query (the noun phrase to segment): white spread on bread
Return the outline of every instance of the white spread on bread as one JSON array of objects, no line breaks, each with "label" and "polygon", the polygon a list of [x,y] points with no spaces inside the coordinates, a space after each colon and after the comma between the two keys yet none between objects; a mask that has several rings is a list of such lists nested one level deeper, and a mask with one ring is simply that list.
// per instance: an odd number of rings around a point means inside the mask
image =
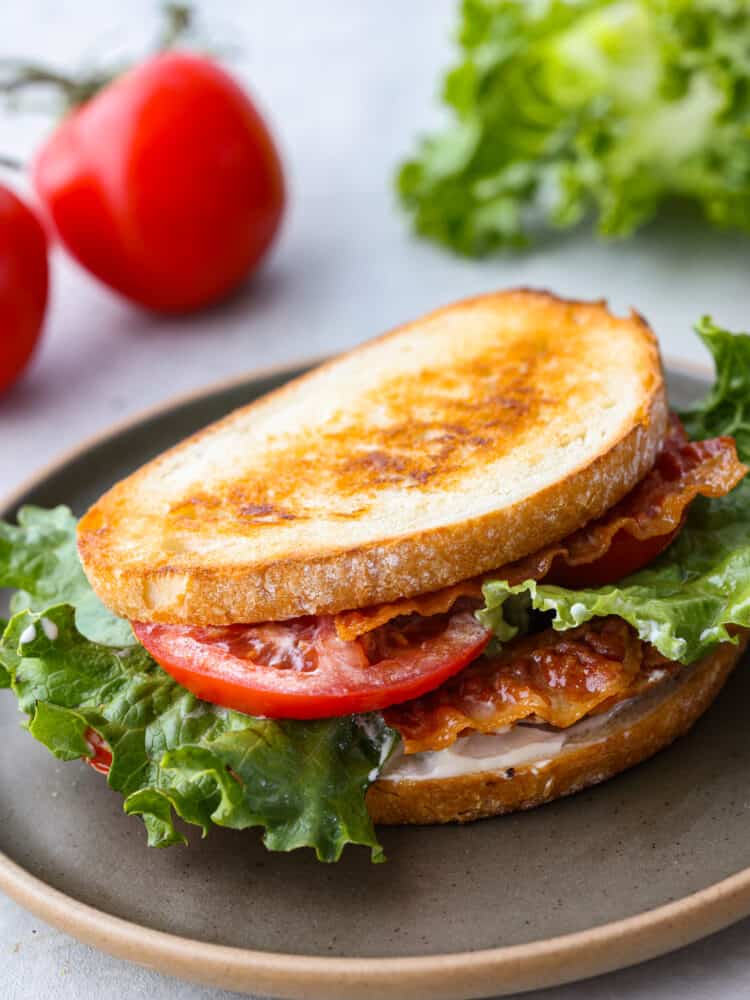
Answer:
[{"label": "white spread on bread", "polygon": [[393,781],[411,781],[452,778],[474,773],[491,772],[513,778],[513,768],[529,766],[540,769],[572,744],[578,747],[594,744],[606,738],[611,731],[610,726],[615,718],[639,715],[660,701],[691,676],[695,665],[681,670],[677,678],[668,678],[666,673],[656,677],[653,688],[639,696],[619,702],[608,711],[586,717],[565,730],[548,726],[523,723],[506,727],[493,734],[472,733],[459,739],[447,749],[405,755],[397,748],[381,773],[381,779]]},{"label": "white spread on bread", "polygon": [[416,780],[454,777],[474,772],[505,770],[555,756],[562,750],[566,740],[566,733],[562,730],[550,731],[540,726],[526,725],[517,725],[512,727],[505,727],[496,734],[473,733],[459,739],[451,747],[438,751],[429,751],[408,755],[395,753],[382,772],[382,777],[389,780]]}]

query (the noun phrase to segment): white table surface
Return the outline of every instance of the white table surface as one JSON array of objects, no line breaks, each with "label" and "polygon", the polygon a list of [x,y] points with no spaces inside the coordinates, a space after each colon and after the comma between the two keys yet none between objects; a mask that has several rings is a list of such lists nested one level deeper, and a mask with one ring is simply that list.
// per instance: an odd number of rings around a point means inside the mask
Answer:
[{"label": "white table surface", "polygon": [[[0,401],[0,492],[7,493],[57,455],[111,423],[172,396],[245,371],[345,348],[442,302],[501,286],[530,284],[581,297],[607,297],[618,310],[634,305],[652,322],[666,354],[701,362],[707,357],[689,327],[704,312],[735,329],[747,325],[749,240],[715,234],[698,222],[655,224],[634,240],[616,246],[597,243],[587,231],[554,240],[526,255],[476,262],[462,260],[412,238],[394,203],[390,178],[400,156],[410,150],[414,134],[441,120],[434,100],[438,73],[450,57],[454,0],[321,0],[308,4],[285,0],[215,0],[210,4],[212,33],[242,49],[234,64],[270,118],[284,157],[291,195],[283,233],[265,269],[231,302],[192,318],[166,320],[140,313],[109,294],[58,253],[53,261],[54,297],[43,344],[27,377]],[[5,1000],[151,997],[155,1000],[203,1000],[228,995],[183,984],[106,957],[55,931],[0,896],[0,993]],[[142,45],[153,30],[155,3],[144,0],[66,0],[24,0],[0,5],[0,55],[34,54],[68,66]],[[674,955],[615,974],[537,995],[545,1000],[701,1000],[746,997],[750,991],[750,920]],[[1,151],[28,159],[50,123],[39,98],[24,116],[0,108]]]}]

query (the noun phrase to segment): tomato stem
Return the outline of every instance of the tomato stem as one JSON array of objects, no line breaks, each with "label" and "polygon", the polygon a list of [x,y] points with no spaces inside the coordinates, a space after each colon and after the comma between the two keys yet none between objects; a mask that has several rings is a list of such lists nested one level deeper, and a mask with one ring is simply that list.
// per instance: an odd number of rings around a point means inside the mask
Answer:
[{"label": "tomato stem", "polygon": [[173,47],[184,38],[193,26],[194,12],[189,3],[167,2],[161,7],[165,22],[156,47],[157,51],[165,50]]},{"label": "tomato stem", "polygon": [[[125,67],[95,70],[77,76],[64,73],[44,64],[16,59],[0,59],[0,93],[10,96],[40,86],[53,88],[60,94],[65,110],[70,110],[88,101],[120,74]],[[164,22],[155,46],[156,51],[162,51],[173,47],[184,39],[193,27],[194,13],[190,3],[166,2],[161,8]]]},{"label": "tomato stem", "polygon": [[2,60],[0,65],[8,74],[6,78],[0,80],[0,93],[10,95],[38,86],[48,86],[57,89],[62,96],[66,107],[70,108],[85,102],[110,81],[117,74],[99,72],[77,78],[66,75],[42,64],[21,62],[12,60]]}]

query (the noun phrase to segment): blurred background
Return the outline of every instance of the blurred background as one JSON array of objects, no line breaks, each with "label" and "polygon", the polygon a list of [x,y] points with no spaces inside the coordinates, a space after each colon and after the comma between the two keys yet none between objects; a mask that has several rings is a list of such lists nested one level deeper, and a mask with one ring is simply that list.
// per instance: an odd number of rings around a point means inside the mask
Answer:
[{"label": "blurred background", "polygon": [[[198,41],[215,47],[228,71],[246,88],[269,127],[283,166],[287,198],[277,239],[256,270],[221,302],[177,316],[142,309],[97,281],[55,242],[50,253],[51,286],[42,333],[31,362],[0,395],[0,494],[7,494],[67,449],[143,409],[217,381],[342,350],[453,299],[513,285],[539,286],[575,297],[606,297],[617,311],[634,306],[651,322],[668,357],[700,365],[709,357],[690,328],[703,313],[732,329],[746,329],[750,236],[711,228],[693,208],[669,206],[627,239],[609,243],[595,236],[590,218],[565,231],[547,230],[527,249],[479,257],[461,256],[416,234],[394,191],[398,165],[415,153],[419,136],[446,126],[451,117],[439,100],[442,73],[457,60],[455,37],[460,13],[457,0],[319,0],[315,4],[284,0],[204,0],[195,4]],[[66,0],[15,0],[0,4],[0,61],[33,59],[67,73],[138,61],[151,49],[162,20],[155,0]],[[159,996],[207,998],[210,991],[164,981],[147,971],[123,966],[69,940],[3,900],[0,909],[10,970],[11,996],[79,996],[84,983],[122,975],[121,996],[159,989]],[[748,922],[683,952],[602,980],[548,992],[550,998],[746,996]],[[30,164],[53,131],[60,110],[51,93],[41,90],[0,104],[0,155]],[[0,180],[38,209],[41,201],[28,174],[0,168]],[[695,123],[687,120],[667,142],[684,143]],[[645,80],[646,68],[627,83],[637,89]],[[0,257],[10,240],[0,227]]]},{"label": "blurred background", "polygon": [[[414,153],[418,136],[443,124],[449,117],[438,101],[441,73],[456,60],[456,0],[297,3],[287,0],[251,4],[237,0],[197,4],[197,31],[208,43],[229,51],[225,65],[248,89],[274,136],[283,165],[289,195],[278,238],[257,272],[222,303],[180,316],[162,316],[135,307],[93,279],[56,246],[51,255],[51,293],[43,334],[33,360],[21,378],[0,396],[0,488],[6,492],[60,452],[114,422],[173,395],[260,368],[340,350],[452,299],[508,285],[534,285],[581,297],[607,297],[618,311],[634,304],[652,323],[668,355],[701,362],[706,355],[689,328],[705,312],[735,330],[745,327],[750,239],[710,228],[695,212],[666,210],[629,240],[609,244],[596,238],[588,221],[568,232],[546,234],[528,250],[476,259],[460,256],[415,235],[395,195],[394,176],[399,163]],[[159,6],[151,0],[132,0],[126,5],[90,0],[28,0],[0,5],[0,57],[30,57],[70,72],[137,59],[147,52],[159,30]],[[0,106],[0,152],[29,163],[54,127],[58,107],[50,92],[36,91]],[[0,179],[35,203],[28,177],[3,170]]]}]

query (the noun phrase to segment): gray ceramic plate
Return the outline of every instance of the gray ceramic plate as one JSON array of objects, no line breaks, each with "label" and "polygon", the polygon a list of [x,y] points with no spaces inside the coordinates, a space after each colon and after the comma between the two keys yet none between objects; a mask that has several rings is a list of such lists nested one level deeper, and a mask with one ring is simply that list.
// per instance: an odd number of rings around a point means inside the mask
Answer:
[{"label": "gray ceramic plate", "polygon": [[[189,849],[148,850],[140,820],[122,815],[120,797],[83,763],[60,764],[21,730],[13,698],[0,693],[0,798],[0,887],[44,919],[105,950],[177,975],[233,989],[307,998],[470,997],[522,990],[583,977],[651,957],[713,931],[750,912],[750,802],[746,794],[750,755],[745,706],[750,698],[750,676],[740,668],[712,710],[685,739],[656,758],[602,786],[529,813],[457,827],[386,829],[381,836],[390,859],[388,865],[371,867],[365,850],[349,849],[339,865],[323,866],[301,851],[288,856],[265,853],[257,834],[215,830],[202,842],[193,833]],[[191,431],[295,375],[286,370],[220,388],[153,413],[90,444],[44,474],[8,505],[69,503],[79,513],[112,482]],[[681,405],[702,391],[700,378],[671,370],[672,400]]]}]

